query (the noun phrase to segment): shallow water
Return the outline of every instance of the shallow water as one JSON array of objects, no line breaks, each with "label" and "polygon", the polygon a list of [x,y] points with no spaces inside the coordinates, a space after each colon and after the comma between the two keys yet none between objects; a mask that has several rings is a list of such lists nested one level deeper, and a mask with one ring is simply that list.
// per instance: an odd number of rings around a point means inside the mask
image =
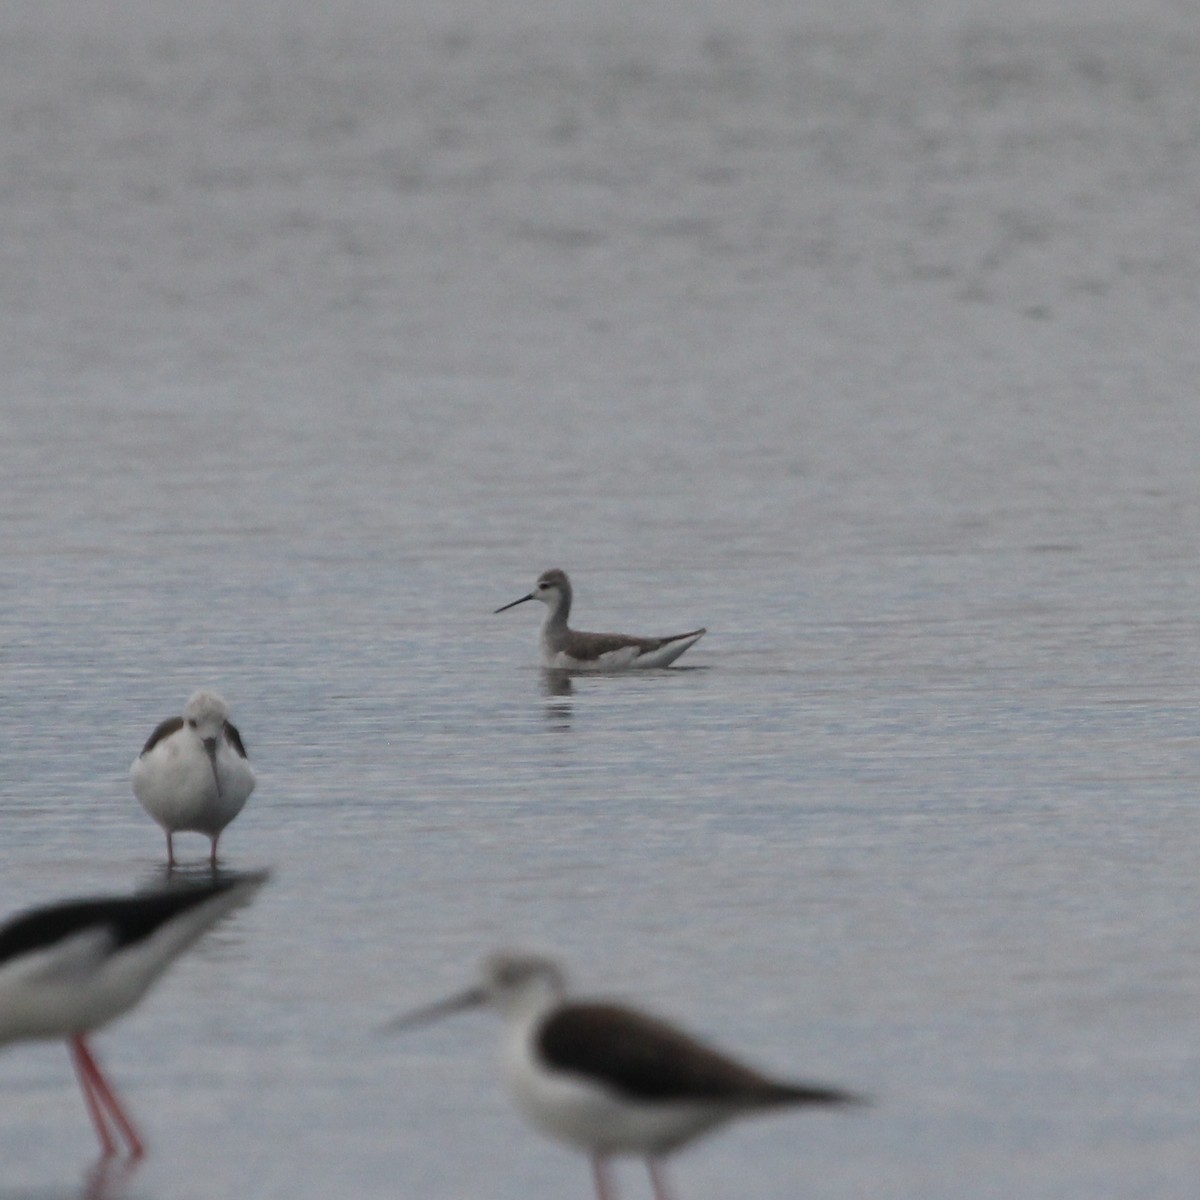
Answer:
[{"label": "shallow water", "polygon": [[[260,776],[258,790],[222,842],[227,868],[274,867],[273,884],[185,959],[136,1012],[96,1039],[152,1147],[145,1165],[99,1190],[140,1200],[588,1195],[585,1164],[522,1128],[492,1071],[496,1022],[481,1015],[387,1040],[376,1031],[393,1013],[459,988],[496,945],[528,944],[560,954],[581,987],[638,1000],[772,1069],[870,1092],[877,1104],[863,1114],[776,1116],[716,1135],[672,1165],[680,1196],[1108,1199],[1195,1194],[1199,946],[1196,790],[1198,441],[1197,18],[1181,5],[1040,24],[1021,6],[840,7],[806,16],[766,3],[738,18],[699,0],[632,9],[339,6],[339,14],[142,0],[131,7],[14,4],[0,20],[3,555],[0,911],[76,892],[131,890],[162,878],[163,838],[131,799],[126,770],[152,726],[203,683],[226,694]],[[12,1047],[0,1062],[0,1196],[45,1199],[84,1193],[94,1144],[62,1047]],[[578,626],[654,634],[706,624],[711,632],[670,671],[554,682],[538,671],[534,606],[491,616],[552,564],[572,572]],[[622,1191],[648,1194],[633,1166]]]}]

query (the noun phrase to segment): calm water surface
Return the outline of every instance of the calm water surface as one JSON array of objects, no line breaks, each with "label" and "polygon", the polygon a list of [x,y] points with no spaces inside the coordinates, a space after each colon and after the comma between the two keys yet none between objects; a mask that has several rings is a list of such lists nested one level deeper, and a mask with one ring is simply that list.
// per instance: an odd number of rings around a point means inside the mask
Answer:
[{"label": "calm water surface", "polygon": [[[866,1114],[778,1117],[734,1128],[680,1157],[673,1170],[681,1197],[1093,1200],[1195,1196],[1200,1028],[1198,765],[1200,122],[1195,105],[1200,24],[1182,5],[1040,24],[1017,4],[745,10],[666,0],[636,12],[352,4],[330,13],[144,0],[127,7],[14,4],[0,20],[1,620],[0,908],[160,880],[164,841],[131,797],[126,770],[152,726],[202,683],[224,691],[259,771],[258,792],[222,842],[228,868],[274,867],[275,881],[97,1042],[152,1145],[145,1165],[103,1190],[130,1200],[585,1197],[584,1162],[524,1130],[493,1076],[496,1022],[482,1015],[388,1040],[375,1032],[394,1013],[462,986],[487,950],[522,943],[560,954],[582,987],[642,1001],[772,1069],[871,1092]],[[84,1193],[95,1146],[62,1046],[11,1048],[0,1060],[0,1198],[54,1200]],[[580,626],[654,633],[708,624],[710,634],[671,671],[553,683],[536,668],[536,613],[489,614],[553,564],[573,573]]]}]

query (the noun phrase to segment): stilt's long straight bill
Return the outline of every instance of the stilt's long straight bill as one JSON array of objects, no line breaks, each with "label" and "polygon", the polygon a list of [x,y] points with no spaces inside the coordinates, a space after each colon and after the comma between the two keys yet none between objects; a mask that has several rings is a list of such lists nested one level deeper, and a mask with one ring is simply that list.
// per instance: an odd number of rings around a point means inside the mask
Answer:
[{"label": "stilt's long straight bill", "polygon": [[483,1005],[488,1002],[488,995],[482,988],[474,987],[442,1000],[426,1005],[399,1016],[386,1024],[382,1032],[392,1033],[400,1032],[428,1024],[455,1013]]},{"label": "stilt's long straight bill", "polygon": [[204,738],[202,744],[208,757],[217,798],[219,802],[223,792],[217,761],[217,742],[215,737]]}]

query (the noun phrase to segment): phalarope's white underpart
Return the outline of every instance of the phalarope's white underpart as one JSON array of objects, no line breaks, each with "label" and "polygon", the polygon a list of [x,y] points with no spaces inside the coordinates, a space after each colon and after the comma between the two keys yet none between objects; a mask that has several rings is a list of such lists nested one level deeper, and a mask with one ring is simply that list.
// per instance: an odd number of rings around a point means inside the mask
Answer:
[{"label": "phalarope's white underpart", "polygon": [[261,873],[136,896],[68,901],[27,911],[0,928],[0,1042],[60,1038],[68,1039],[83,1095],[106,1157],[117,1153],[116,1134],[123,1138],[132,1158],[144,1154],[143,1141],[95,1059],[86,1036],[134,1006],[171,962],[229,910],[248,901],[267,876]]},{"label": "phalarope's white underpart", "polygon": [[532,592],[495,610],[497,614],[529,600],[539,600],[549,607],[540,635],[543,665],[549,668],[584,670],[618,670],[628,668],[655,668],[668,666],[705,634],[705,628],[663,637],[638,637],[620,634],[582,632],[570,629],[567,624],[572,600],[571,584],[566,573],[558,569],[544,571]]},{"label": "phalarope's white underpart", "polygon": [[729,1119],[764,1110],[794,1105],[843,1105],[863,1102],[838,1088],[776,1081],[728,1057],[661,1020],[613,1003],[568,1001],[563,974],[554,962],[538,956],[499,954],[486,961],[481,985],[397,1019],[389,1029],[407,1028],[465,1008],[491,1004],[505,1017],[501,1068],[516,1103],[534,1126],[590,1154],[599,1200],[614,1200],[606,1162],[614,1154],[645,1157],[657,1200],[668,1200],[660,1158]]},{"label": "phalarope's white underpart", "polygon": [[229,711],[225,701],[214,692],[202,690],[191,696],[182,716],[170,717],[159,724],[130,768],[134,795],[166,832],[169,865],[174,865],[173,834],[179,831],[198,831],[209,837],[211,843],[210,862],[215,866],[218,840],[223,829],[238,815],[255,786],[255,776],[238,730],[228,719]]}]

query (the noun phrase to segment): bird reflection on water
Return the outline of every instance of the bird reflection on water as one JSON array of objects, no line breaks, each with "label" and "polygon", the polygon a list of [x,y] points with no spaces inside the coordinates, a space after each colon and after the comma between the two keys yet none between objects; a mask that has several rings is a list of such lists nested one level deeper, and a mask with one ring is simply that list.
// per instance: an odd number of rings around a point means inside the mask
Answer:
[{"label": "bird reflection on water", "polygon": [[566,670],[550,668],[543,668],[540,672],[541,691],[546,698],[545,713],[549,728],[553,731],[570,731],[573,712],[574,685],[570,673]]},{"label": "bird reflection on water", "polygon": [[[111,1156],[102,1155],[85,1173],[82,1187],[78,1195],[80,1200],[119,1200],[127,1194],[126,1186],[142,1164],[143,1159],[116,1159]],[[75,1194],[65,1194],[63,1200]]]}]

